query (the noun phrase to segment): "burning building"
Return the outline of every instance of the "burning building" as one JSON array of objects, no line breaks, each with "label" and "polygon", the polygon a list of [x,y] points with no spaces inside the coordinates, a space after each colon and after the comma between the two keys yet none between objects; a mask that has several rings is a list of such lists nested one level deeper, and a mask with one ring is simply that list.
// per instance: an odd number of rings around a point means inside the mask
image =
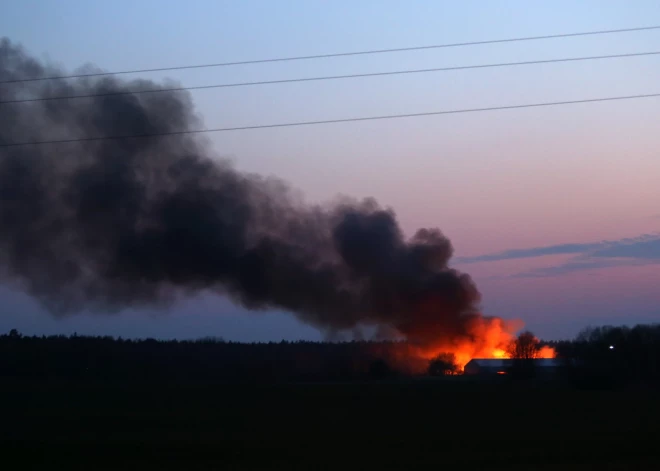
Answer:
[{"label": "burning building", "polygon": [[125,80],[89,66],[70,77],[58,67],[40,62],[8,39],[0,40],[0,184],[0,279],[30,294],[56,316],[80,312],[113,312],[143,306],[165,307],[183,297],[206,291],[216,292],[251,310],[281,309],[330,334],[355,331],[366,325],[408,340],[421,356],[429,357],[440,351],[453,352],[462,368],[473,357],[498,356],[511,337],[513,329],[506,321],[479,313],[480,293],[470,277],[449,266],[453,251],[451,241],[437,228],[421,228],[408,238],[404,234],[393,211],[368,198],[363,200],[344,199],[334,204],[305,204],[280,180],[242,173],[218,157],[199,131],[203,127],[189,94],[148,80]]},{"label": "burning building", "polygon": [[[497,375],[507,375],[515,365],[516,360],[512,359],[474,358],[465,365],[464,374],[469,376],[490,377]],[[563,364],[559,359],[551,358],[539,358],[535,359],[523,360],[535,371],[538,376],[545,377],[555,377],[559,372]]]}]

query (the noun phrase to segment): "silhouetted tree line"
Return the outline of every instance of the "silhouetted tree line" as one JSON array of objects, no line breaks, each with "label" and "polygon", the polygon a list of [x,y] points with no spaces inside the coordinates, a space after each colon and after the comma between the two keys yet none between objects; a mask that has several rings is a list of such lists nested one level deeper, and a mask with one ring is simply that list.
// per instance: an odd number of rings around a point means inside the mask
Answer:
[{"label": "silhouetted tree line", "polygon": [[49,378],[104,380],[223,381],[242,382],[305,381],[338,381],[375,378],[380,379],[413,373],[412,367],[424,372],[426,365],[413,365],[406,356],[406,343],[385,341],[378,342],[360,341],[332,343],[304,341],[292,342],[246,343],[226,342],[221,339],[211,338],[189,341],[143,339],[138,340],[107,337],[73,336],[24,336],[13,329],[9,334],[0,336],[0,377]]},{"label": "silhouetted tree line", "polygon": [[[436,376],[459,374],[453,354],[441,354],[429,361],[415,358],[408,343],[392,341],[313,342],[309,341],[254,343],[227,342],[217,337],[188,341],[79,336],[25,336],[14,330],[0,336],[0,377],[107,380],[220,381],[239,382],[316,381],[338,381],[388,378],[421,374]],[[540,342],[527,332],[520,335],[516,347],[516,376],[534,378],[531,348],[546,345],[554,348],[562,365],[562,377],[584,387],[614,387],[634,383],[660,384],[660,325],[638,325],[634,327],[591,327],[581,331],[573,341]]]},{"label": "silhouetted tree line", "polygon": [[633,327],[615,326],[590,327],[581,331],[574,340],[569,341],[547,342],[550,346],[554,347],[559,357],[565,361],[567,372],[571,380],[580,385],[587,387],[615,387],[633,384],[660,384],[660,323],[651,325],[637,325]]}]

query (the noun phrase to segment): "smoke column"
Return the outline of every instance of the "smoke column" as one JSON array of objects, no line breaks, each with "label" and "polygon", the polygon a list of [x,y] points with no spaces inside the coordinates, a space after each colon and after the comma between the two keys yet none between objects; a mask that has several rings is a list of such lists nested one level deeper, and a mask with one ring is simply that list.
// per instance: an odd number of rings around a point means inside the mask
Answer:
[{"label": "smoke column", "polygon": [[[101,140],[0,148],[0,275],[3,281],[28,292],[56,316],[83,310],[110,312],[137,306],[166,306],[181,297],[211,289],[250,309],[282,308],[307,323],[329,332],[348,330],[367,324],[393,330],[421,344],[470,334],[475,324],[484,320],[476,310],[480,295],[469,277],[447,267],[453,250],[450,241],[437,229],[422,229],[406,240],[393,212],[372,200],[342,200],[331,205],[309,206],[297,200],[284,182],[239,172],[217,157],[200,135],[182,135]],[[0,144],[109,136],[158,134],[203,128],[187,92],[164,92],[7,104],[0,104]],[[160,88],[155,82],[106,76],[0,84],[0,101],[122,92]],[[0,43],[0,81],[66,75],[65,71],[35,60],[19,46],[4,38]],[[98,72],[89,66],[83,72]]]}]

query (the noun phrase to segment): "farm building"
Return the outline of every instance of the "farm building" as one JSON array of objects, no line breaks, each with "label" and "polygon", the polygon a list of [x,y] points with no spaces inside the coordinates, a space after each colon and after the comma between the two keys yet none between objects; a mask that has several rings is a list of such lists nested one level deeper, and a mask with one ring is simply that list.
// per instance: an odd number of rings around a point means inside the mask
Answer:
[{"label": "farm building", "polygon": [[[464,367],[464,374],[478,376],[502,375],[507,374],[514,365],[515,360],[509,359],[473,359]],[[534,359],[532,360],[526,360],[532,365],[539,375],[546,376],[554,376],[562,365],[559,359]]]}]

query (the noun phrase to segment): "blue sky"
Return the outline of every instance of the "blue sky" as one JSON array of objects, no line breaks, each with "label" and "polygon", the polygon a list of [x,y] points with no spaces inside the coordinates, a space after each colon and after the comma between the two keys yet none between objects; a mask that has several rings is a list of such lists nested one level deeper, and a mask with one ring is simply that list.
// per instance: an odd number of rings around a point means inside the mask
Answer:
[{"label": "blue sky", "polygon": [[[374,197],[397,212],[401,224],[409,235],[420,226],[438,226],[454,241],[459,266],[473,275],[484,295],[485,313],[523,319],[531,329],[548,338],[571,336],[586,324],[646,322],[659,320],[657,242],[615,245],[615,253],[600,253],[602,241],[616,242],[660,231],[660,165],[657,127],[660,98],[640,101],[414,119],[209,135],[218,156],[232,159],[239,169],[282,177],[300,190],[310,202],[327,201],[339,194]],[[5,0],[0,31],[35,54],[71,70],[90,62],[110,71],[518,37],[653,25],[660,16],[660,3],[653,1],[300,1],[157,1]],[[200,91],[192,95],[207,128],[480,107],[659,92],[660,57],[637,58],[297,84]],[[271,64],[140,74],[155,80],[172,79],[186,86],[315,76],[652,51],[660,51],[660,30],[645,32]],[[0,289],[0,332],[15,327],[30,333],[78,332],[132,336],[183,337],[214,335],[240,340],[321,338],[319,333],[282,313],[249,314],[221,299],[206,297],[179,304],[168,313],[128,313],[112,316],[79,316],[55,320],[22,294],[8,287]]]}]

